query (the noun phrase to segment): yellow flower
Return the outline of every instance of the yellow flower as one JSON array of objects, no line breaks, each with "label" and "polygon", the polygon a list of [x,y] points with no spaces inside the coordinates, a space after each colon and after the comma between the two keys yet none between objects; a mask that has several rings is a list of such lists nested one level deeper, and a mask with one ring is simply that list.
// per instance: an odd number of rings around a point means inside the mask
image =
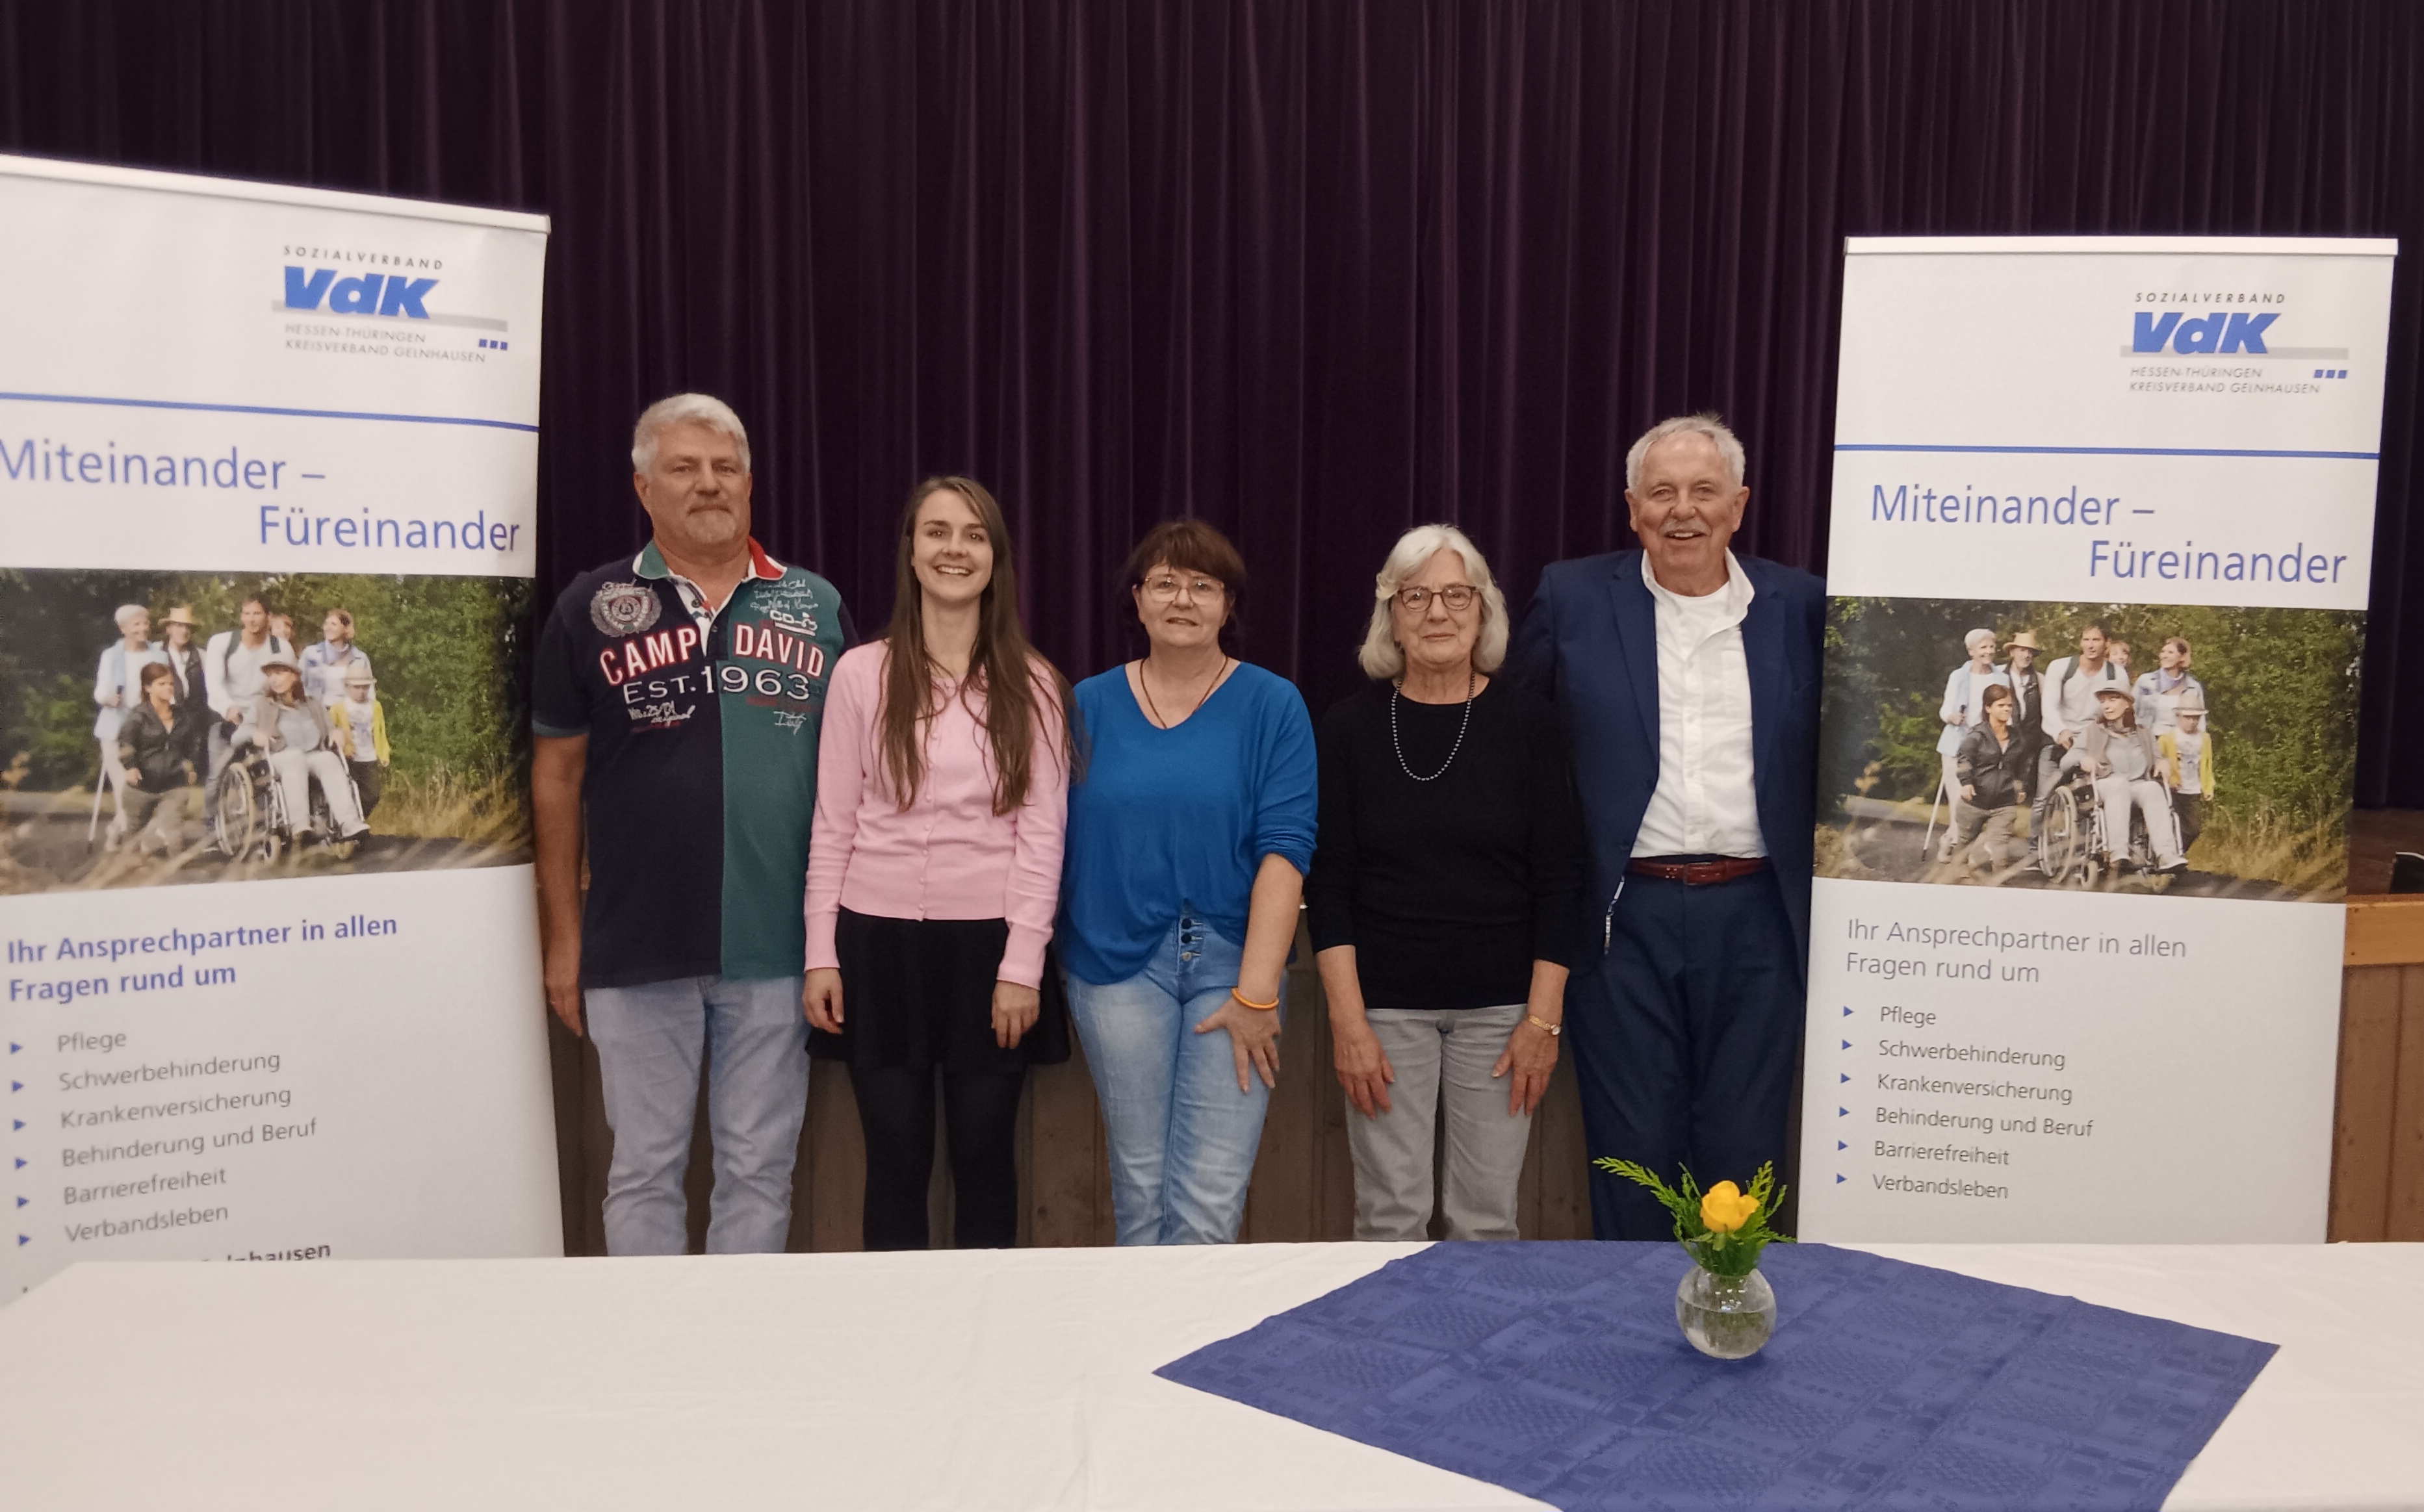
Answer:
[{"label": "yellow flower", "polygon": [[1758,1210],[1759,1201],[1742,1193],[1732,1181],[1723,1181],[1709,1189],[1702,1198],[1699,1216],[1708,1231],[1718,1233],[1730,1233],[1743,1227]]}]

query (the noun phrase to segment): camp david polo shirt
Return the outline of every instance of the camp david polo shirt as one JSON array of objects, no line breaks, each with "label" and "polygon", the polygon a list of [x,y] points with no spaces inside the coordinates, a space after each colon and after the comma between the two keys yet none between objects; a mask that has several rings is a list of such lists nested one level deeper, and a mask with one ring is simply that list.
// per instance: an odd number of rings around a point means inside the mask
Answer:
[{"label": "camp david polo shirt", "polygon": [[583,906],[582,984],[620,987],[689,977],[767,979],[799,975],[805,957],[805,883],[821,719],[830,670],[854,637],[837,591],[821,576],[773,561],[752,540],[750,570],[720,611],[711,611],[694,585],[669,571],[656,547],[577,579],[563,594],[542,629],[534,682],[533,728],[542,737],[588,736],[582,788],[590,884]]}]

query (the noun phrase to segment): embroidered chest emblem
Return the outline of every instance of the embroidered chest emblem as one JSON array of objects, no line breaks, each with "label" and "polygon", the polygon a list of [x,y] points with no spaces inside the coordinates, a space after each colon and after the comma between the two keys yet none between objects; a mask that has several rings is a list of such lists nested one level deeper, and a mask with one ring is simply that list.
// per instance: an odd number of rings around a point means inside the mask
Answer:
[{"label": "embroidered chest emblem", "polygon": [[789,603],[767,602],[761,606],[766,618],[776,625],[796,634],[812,637],[819,633],[819,625],[813,611],[813,599]]},{"label": "embroidered chest emblem", "polygon": [[609,582],[600,586],[593,597],[589,608],[594,626],[605,636],[620,638],[645,631],[656,624],[662,611],[662,601],[653,590],[637,582]]}]

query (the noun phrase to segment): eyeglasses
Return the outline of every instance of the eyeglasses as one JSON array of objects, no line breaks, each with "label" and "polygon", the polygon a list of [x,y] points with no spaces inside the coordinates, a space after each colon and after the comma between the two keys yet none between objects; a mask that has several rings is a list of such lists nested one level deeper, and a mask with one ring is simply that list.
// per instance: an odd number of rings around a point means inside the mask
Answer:
[{"label": "eyeglasses", "polygon": [[1479,596],[1479,590],[1469,584],[1453,584],[1436,590],[1417,585],[1402,587],[1394,596],[1397,603],[1407,610],[1417,613],[1426,612],[1434,594],[1443,601],[1448,610],[1454,613],[1461,613],[1473,607]]},{"label": "eyeglasses", "polygon": [[1141,586],[1147,597],[1158,602],[1174,601],[1183,586],[1197,600],[1206,599],[1225,594],[1224,584],[1199,574],[1185,580],[1165,573],[1146,581]]}]

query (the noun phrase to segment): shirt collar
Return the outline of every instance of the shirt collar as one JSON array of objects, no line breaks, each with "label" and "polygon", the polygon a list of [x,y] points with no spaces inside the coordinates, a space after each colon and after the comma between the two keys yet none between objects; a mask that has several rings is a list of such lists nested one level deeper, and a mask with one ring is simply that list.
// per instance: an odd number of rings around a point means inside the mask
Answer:
[{"label": "shirt collar", "polygon": [[[750,564],[743,580],[773,581],[780,578],[785,570],[782,565],[771,557],[752,536],[747,541]],[[636,576],[646,579],[679,578],[666,565],[655,542],[651,540],[632,560],[632,570]]]},{"label": "shirt collar", "polygon": [[1734,553],[1729,549],[1726,554],[1728,576],[1724,586],[1712,595],[1693,597],[1679,595],[1666,588],[1656,580],[1648,552],[1642,552],[1641,569],[1644,581],[1658,605],[1676,610],[1699,610],[1714,602],[1722,603],[1724,617],[1737,622],[1746,613],[1756,591],[1743,571]]}]

